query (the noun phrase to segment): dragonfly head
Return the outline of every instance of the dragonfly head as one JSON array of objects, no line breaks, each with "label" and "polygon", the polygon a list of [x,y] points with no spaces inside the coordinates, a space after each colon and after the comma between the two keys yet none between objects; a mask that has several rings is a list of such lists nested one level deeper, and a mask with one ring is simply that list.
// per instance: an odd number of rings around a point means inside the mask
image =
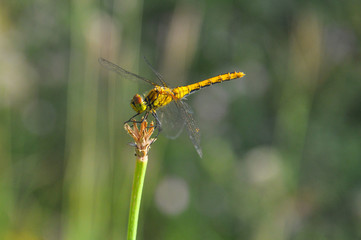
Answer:
[{"label": "dragonfly head", "polygon": [[147,109],[147,105],[143,98],[143,97],[138,94],[136,94],[132,99],[130,104],[133,109],[138,113],[142,113],[143,112]]}]

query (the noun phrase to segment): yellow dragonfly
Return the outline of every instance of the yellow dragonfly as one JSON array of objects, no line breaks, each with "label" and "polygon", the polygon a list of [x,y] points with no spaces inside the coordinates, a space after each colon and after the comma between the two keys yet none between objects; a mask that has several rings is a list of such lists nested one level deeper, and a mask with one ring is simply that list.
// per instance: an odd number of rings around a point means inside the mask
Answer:
[{"label": "yellow dragonfly", "polygon": [[193,118],[191,108],[183,101],[185,97],[205,87],[231,80],[244,77],[246,75],[242,72],[231,72],[207,79],[199,82],[184,86],[180,86],[175,88],[170,88],[159,73],[152,68],[150,64],[146,61],[150,68],[155,74],[160,82],[160,85],[154,82],[130,72],[103,58],[99,58],[100,64],[104,67],[119,74],[122,78],[139,80],[144,81],[153,86],[153,87],[145,97],[137,94],[133,97],[130,104],[136,114],[127,121],[135,123],[137,122],[133,119],[144,112],[145,114],[143,119],[146,119],[150,112],[156,121],[156,127],[158,127],[158,134],[165,128],[169,134],[168,137],[173,138],[177,137],[182,130],[185,124],[190,138],[190,139],[200,157],[202,157],[202,150],[200,144],[200,130],[197,123]]}]

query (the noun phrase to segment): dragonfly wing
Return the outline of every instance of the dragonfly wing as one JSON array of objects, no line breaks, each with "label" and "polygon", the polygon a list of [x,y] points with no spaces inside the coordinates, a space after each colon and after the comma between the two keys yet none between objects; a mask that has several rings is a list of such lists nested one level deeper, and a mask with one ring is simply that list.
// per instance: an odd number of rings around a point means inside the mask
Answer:
[{"label": "dragonfly wing", "polygon": [[154,74],[156,75],[160,82],[161,82],[162,86],[167,87],[169,86],[167,84],[160,73],[156,71],[145,57],[143,57],[145,61]]},{"label": "dragonfly wing", "polygon": [[174,101],[176,105],[180,111],[183,119],[185,120],[185,124],[187,127],[187,129],[189,137],[193,144],[197,152],[202,159],[202,150],[200,144],[200,131],[199,127],[197,123],[194,119],[192,115],[192,111],[190,107],[184,101],[178,100],[179,101]]},{"label": "dragonfly wing", "polygon": [[157,111],[157,115],[161,123],[162,133],[167,137],[173,139],[177,138],[181,133],[184,127],[185,123],[184,119],[182,118],[181,114],[176,105],[174,101],[170,102],[170,103],[163,107],[158,109]]},{"label": "dragonfly wing", "polygon": [[115,72],[123,78],[131,80],[141,80],[146,82],[154,86],[155,86],[159,85],[145,78],[133,73],[128,71],[113,63],[103,58],[99,58],[99,62],[102,66],[111,71]]}]

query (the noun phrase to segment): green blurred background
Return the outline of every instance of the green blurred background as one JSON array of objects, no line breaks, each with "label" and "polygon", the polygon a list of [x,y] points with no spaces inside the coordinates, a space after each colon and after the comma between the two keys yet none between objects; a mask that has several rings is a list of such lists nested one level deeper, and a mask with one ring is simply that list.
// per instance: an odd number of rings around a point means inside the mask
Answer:
[{"label": "green blurred background", "polygon": [[246,78],[207,88],[188,98],[201,127],[204,158],[200,159],[185,133],[175,140],[169,140],[162,135],[152,147],[144,189],[138,233],[138,239],[256,239],[361,239],[361,13],[361,1],[286,1],[282,0],[262,1],[143,1],[136,0],[114,1],[1,1],[0,19],[0,239],[22,239],[26,240],[49,239],[126,239],[127,218],[134,164],[134,149],[126,144],[131,141],[123,129],[123,122],[133,115],[128,101],[137,92],[144,93],[149,87],[121,79],[100,66],[97,59],[104,57],[133,72],[154,80],[154,76],[141,58],[145,55],[154,67],[174,86],[190,83],[230,71],[245,71]]}]

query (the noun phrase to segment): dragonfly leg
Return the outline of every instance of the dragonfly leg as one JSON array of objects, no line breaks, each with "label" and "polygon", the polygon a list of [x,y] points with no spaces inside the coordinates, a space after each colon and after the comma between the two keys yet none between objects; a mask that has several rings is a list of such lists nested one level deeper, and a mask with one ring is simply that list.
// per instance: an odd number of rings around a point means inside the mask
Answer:
[{"label": "dragonfly leg", "polygon": [[148,117],[149,113],[148,111],[141,119],[142,120],[138,121],[134,118],[136,117],[141,114],[139,113],[138,113],[133,116],[128,120],[125,122],[123,123],[125,124],[130,122],[134,124],[138,123],[139,124],[144,122],[144,119],[145,121]]},{"label": "dragonfly leg", "polygon": [[[139,113],[138,113],[130,118],[128,121],[124,122],[124,124],[131,122],[133,125],[136,124],[140,124],[144,122],[144,121],[148,119],[149,113],[150,112],[146,112],[144,116],[141,118],[142,119],[138,121],[134,118],[136,117],[141,114]],[[153,127],[151,126],[147,126],[147,128]],[[157,120],[157,123],[159,123],[159,120]],[[154,127],[157,128],[157,125]]]},{"label": "dragonfly leg", "polygon": [[157,138],[160,133],[162,130],[161,123],[156,113],[157,112],[153,112],[152,114],[156,122],[155,129],[158,129],[158,132],[155,138]]},{"label": "dragonfly leg", "polygon": [[147,111],[141,120],[141,124],[144,120],[147,120],[149,115],[149,111],[148,113]]},{"label": "dragonfly leg", "polygon": [[133,119],[139,115],[141,114],[139,113],[138,113],[133,116],[128,120],[123,123],[125,124],[130,122],[134,123],[138,123]]}]

